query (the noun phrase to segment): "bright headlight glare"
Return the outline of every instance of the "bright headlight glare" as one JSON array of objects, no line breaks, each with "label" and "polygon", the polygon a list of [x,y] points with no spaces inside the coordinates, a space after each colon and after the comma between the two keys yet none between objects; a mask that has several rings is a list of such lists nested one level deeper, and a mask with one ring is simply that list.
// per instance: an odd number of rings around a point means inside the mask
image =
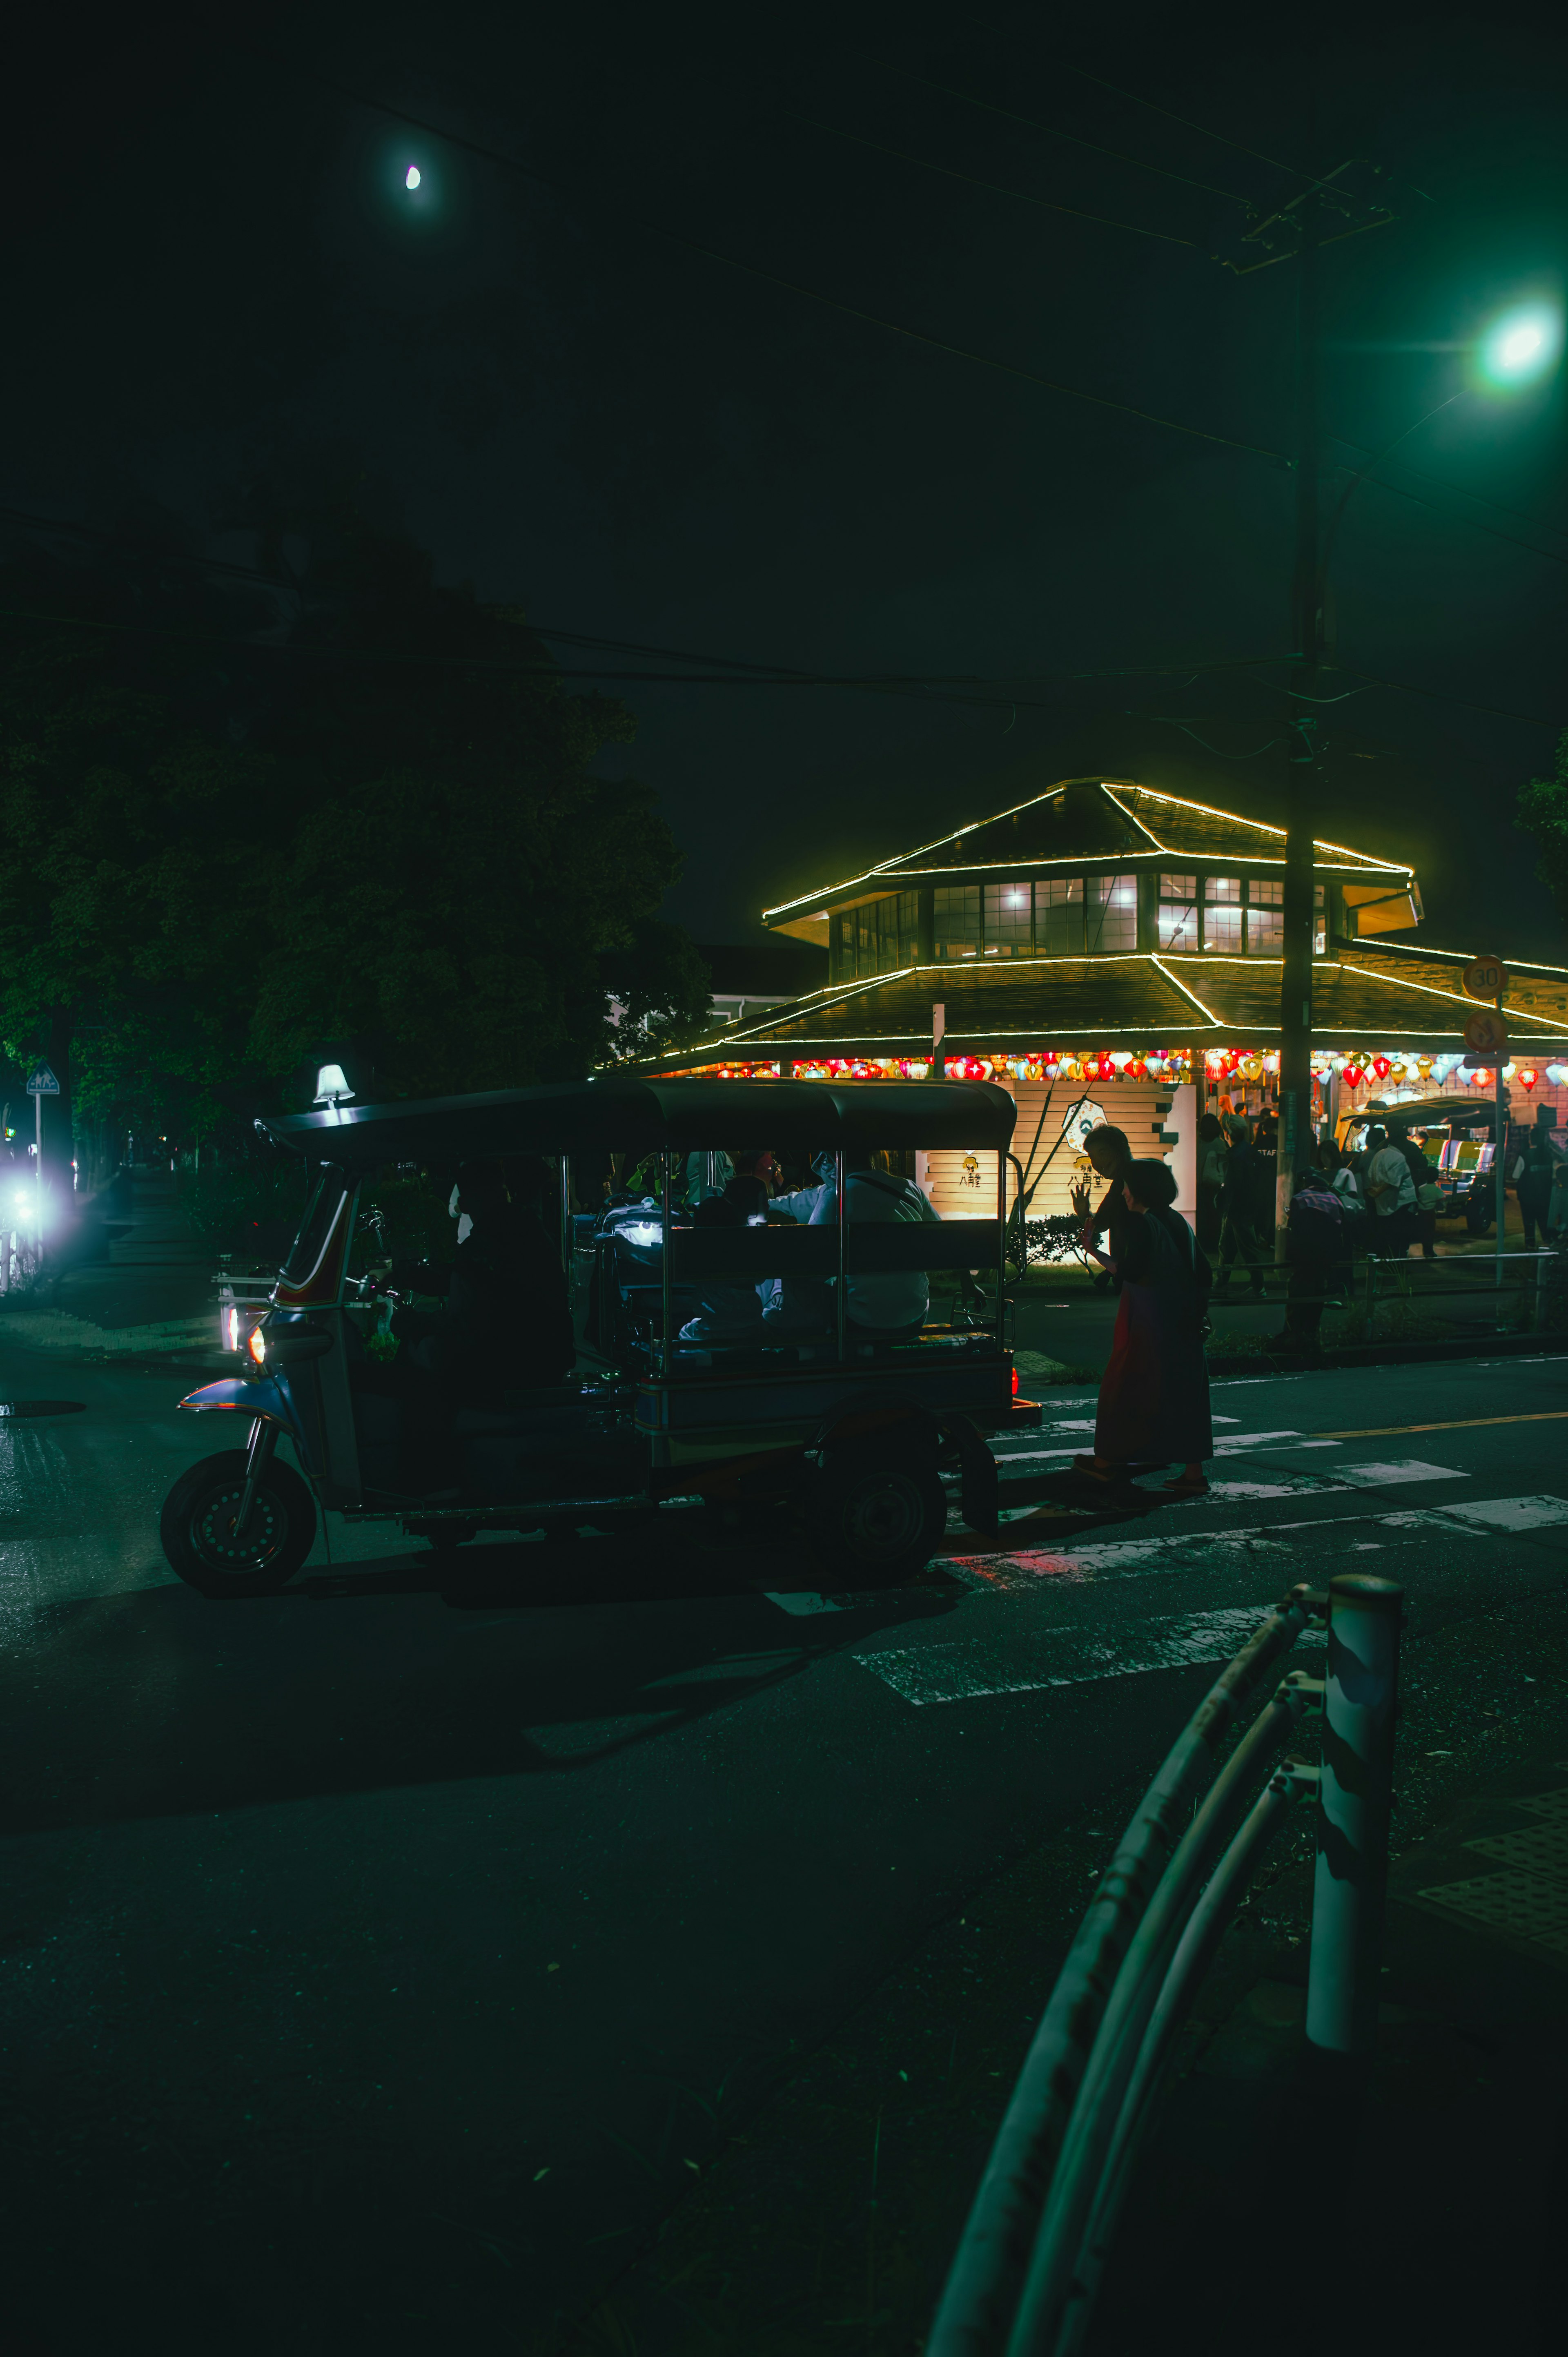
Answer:
[{"label": "bright headlight glare", "polygon": [[240,1349],[240,1320],[237,1307],[231,1305],[227,1311],[225,1319],[227,1345],[231,1351]]},{"label": "bright headlight glare", "polygon": [[262,1329],[258,1326],[252,1330],[248,1342],[249,1353],[258,1367],[265,1364],[265,1347]]}]

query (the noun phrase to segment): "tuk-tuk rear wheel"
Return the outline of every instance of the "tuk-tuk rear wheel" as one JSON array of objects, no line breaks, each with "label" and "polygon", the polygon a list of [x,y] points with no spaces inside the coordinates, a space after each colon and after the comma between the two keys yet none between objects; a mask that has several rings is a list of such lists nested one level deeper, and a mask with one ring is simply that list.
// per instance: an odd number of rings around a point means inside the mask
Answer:
[{"label": "tuk-tuk rear wheel", "polygon": [[913,1450],[881,1450],[865,1446],[831,1457],[810,1476],[803,1502],[805,1525],[813,1555],[828,1575],[844,1584],[895,1584],[919,1572],[940,1543],[946,1525],[947,1502],[933,1460]]},{"label": "tuk-tuk rear wheel", "polygon": [[160,1516],[160,1536],[166,1559],[177,1576],[209,1597],[253,1597],[278,1592],[286,1586],[308,1556],[316,1534],[317,1514],[312,1492],[295,1471],[274,1456],[263,1471],[244,1539],[236,1542],[231,1530],[247,1479],[247,1451],[239,1449],[218,1453],[188,1469],[169,1491]]}]

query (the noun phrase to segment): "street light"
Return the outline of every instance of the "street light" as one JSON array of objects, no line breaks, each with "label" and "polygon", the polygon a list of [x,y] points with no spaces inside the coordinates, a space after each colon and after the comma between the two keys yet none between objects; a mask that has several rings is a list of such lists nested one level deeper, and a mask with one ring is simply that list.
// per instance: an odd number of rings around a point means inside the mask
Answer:
[{"label": "street light", "polygon": [[1537,382],[1557,364],[1563,344],[1563,323],[1560,310],[1550,303],[1539,302],[1512,308],[1496,320],[1478,341],[1478,365],[1483,381],[1494,388],[1509,391]]}]

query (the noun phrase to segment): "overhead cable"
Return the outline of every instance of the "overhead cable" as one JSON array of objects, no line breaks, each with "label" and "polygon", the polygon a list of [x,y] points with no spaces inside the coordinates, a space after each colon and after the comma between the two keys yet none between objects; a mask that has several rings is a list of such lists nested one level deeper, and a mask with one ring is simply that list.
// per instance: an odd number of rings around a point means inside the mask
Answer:
[{"label": "overhead cable", "polygon": [[1089,211],[1007,187],[832,125],[792,109],[784,110],[793,118],[824,134],[913,166],[1021,202],[1160,242],[1194,249],[1195,241]]},{"label": "overhead cable", "polygon": [[[1033,384],[1069,398],[1192,439],[1289,465],[1290,459],[1281,451],[1195,426],[1050,378],[1038,371],[964,347],[846,302],[640,216],[639,226],[652,236],[832,310],[926,347]],[[577,206],[585,208],[587,200],[500,151],[446,130],[410,112],[369,96],[309,66],[296,69],[353,103],[418,128],[461,150],[485,157]],[[268,52],[236,44],[244,52],[289,71],[286,62]]]}]

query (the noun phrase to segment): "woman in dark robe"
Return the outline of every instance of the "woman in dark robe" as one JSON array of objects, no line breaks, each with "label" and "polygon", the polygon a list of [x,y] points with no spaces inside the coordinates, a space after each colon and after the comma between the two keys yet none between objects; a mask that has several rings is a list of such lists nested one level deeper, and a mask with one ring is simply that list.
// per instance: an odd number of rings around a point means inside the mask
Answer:
[{"label": "woman in dark robe", "polygon": [[1099,1482],[1122,1478],[1132,1464],[1179,1463],[1183,1470],[1165,1487],[1175,1495],[1199,1495],[1208,1489],[1202,1464],[1213,1452],[1208,1383],[1202,1335],[1212,1271],[1186,1221],[1170,1208],[1176,1190],[1173,1173],[1162,1161],[1133,1162],[1122,1185],[1128,1212],[1121,1259],[1113,1264],[1096,1251],[1086,1226],[1083,1247],[1121,1276],[1122,1289],[1112,1354],[1099,1394],[1094,1455],[1075,1459],[1075,1470]]}]

